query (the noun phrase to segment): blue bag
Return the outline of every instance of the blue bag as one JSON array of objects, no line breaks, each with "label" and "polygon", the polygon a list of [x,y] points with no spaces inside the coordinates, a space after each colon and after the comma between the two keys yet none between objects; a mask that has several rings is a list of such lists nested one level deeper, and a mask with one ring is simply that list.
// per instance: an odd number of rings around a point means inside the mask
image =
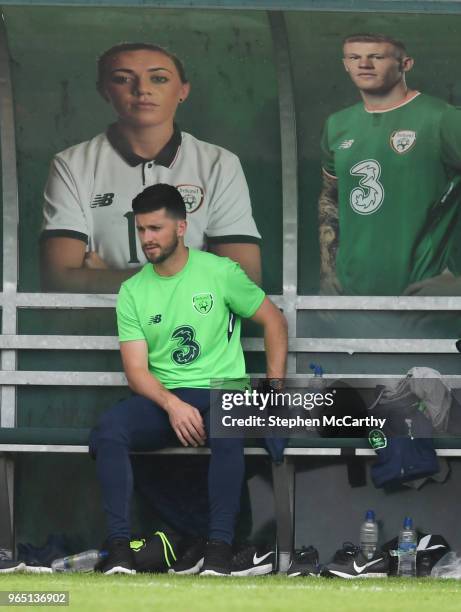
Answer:
[{"label": "blue bag", "polygon": [[379,402],[372,409],[373,416],[387,419],[382,429],[371,429],[368,434],[370,444],[377,454],[377,458],[371,469],[372,479],[376,487],[395,486],[409,481],[434,475],[440,470],[433,439],[433,428],[431,422],[426,418],[421,410],[421,401],[410,393],[393,401]]}]

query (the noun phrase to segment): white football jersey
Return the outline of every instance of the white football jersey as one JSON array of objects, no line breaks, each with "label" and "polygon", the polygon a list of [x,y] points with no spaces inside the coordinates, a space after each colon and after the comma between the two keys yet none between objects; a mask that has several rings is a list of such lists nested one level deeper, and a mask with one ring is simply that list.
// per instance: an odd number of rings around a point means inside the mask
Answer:
[{"label": "white football jersey", "polygon": [[175,186],[181,193],[186,204],[188,227],[185,239],[185,245],[200,249],[213,242],[259,242],[260,237],[253,218],[247,184],[238,157],[221,147],[201,141],[187,133],[176,131],[155,160],[146,160],[134,154],[119,136],[114,125],[108,131],[57,154],[52,162],[45,191],[44,218],[42,237],[64,236],[76,238],[86,242],[88,251],[96,251],[110,268],[123,269],[143,265],[146,260],[139,244],[131,204],[134,197],[150,185],[165,183]]}]

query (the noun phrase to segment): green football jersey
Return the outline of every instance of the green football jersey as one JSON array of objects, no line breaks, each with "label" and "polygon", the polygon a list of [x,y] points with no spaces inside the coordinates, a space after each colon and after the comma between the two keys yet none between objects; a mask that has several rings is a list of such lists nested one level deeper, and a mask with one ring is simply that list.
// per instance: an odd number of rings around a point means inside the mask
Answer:
[{"label": "green football jersey", "polygon": [[148,347],[149,370],[169,389],[182,387],[201,388],[210,388],[212,379],[242,379],[245,375],[245,364],[240,339],[240,316],[246,318],[253,316],[264,300],[265,293],[247,277],[238,264],[227,258],[219,257],[209,253],[189,249],[188,261],[180,272],[172,276],[161,276],[157,274],[152,264],[148,263],[135,275],[122,284],[117,301],[117,321],[120,341],[145,340]]},{"label": "green football jersey", "polygon": [[439,274],[447,267],[461,198],[461,110],[433,97],[417,93],[391,109],[383,111],[369,111],[360,103],[332,115],[327,120],[322,139],[323,167],[328,174],[338,179],[339,215],[339,246],[336,263],[338,277],[346,295],[399,295],[410,284]]}]

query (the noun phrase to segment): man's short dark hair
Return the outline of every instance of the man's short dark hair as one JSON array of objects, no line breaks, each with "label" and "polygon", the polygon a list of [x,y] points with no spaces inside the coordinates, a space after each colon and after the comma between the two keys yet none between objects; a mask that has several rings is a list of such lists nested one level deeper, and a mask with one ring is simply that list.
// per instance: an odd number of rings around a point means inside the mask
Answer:
[{"label": "man's short dark hair", "polygon": [[186,209],[184,201],[178,189],[173,186],[166,184],[160,183],[148,187],[135,197],[132,202],[132,208],[135,214],[140,214],[152,212],[165,208],[168,216],[177,219],[186,219]]},{"label": "man's short dark hair", "polygon": [[104,52],[97,60],[98,82],[98,86],[102,85],[104,79],[107,66],[109,59],[118,53],[131,51],[146,50],[157,52],[162,54],[169,58],[174,64],[178,72],[181,82],[184,84],[188,82],[185,71],[184,64],[177,56],[161,46],[149,43],[135,42],[136,43],[127,42],[115,45]]},{"label": "man's short dark hair", "polygon": [[375,42],[382,43],[388,43],[394,46],[397,50],[399,59],[408,55],[405,45],[402,41],[396,39],[388,35],[380,33],[357,33],[346,36],[343,41],[343,47],[345,43],[360,42],[367,42],[371,43]]}]

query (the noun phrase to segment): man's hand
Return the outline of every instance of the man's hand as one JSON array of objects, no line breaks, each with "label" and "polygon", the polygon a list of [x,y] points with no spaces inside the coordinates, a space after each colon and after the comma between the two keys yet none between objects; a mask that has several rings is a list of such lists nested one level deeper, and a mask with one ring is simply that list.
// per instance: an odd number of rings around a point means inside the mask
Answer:
[{"label": "man's hand", "polygon": [[404,291],[403,295],[424,296],[457,296],[461,295],[461,278],[455,276],[447,270],[441,274],[425,280],[411,284]]},{"label": "man's hand", "polygon": [[203,420],[199,410],[187,403],[174,396],[169,404],[165,409],[169,417],[170,423],[178,438],[182,445],[186,447],[190,445],[194,447],[201,446],[205,444],[206,435]]},{"label": "man's hand", "polygon": [[183,446],[203,446],[206,439],[206,434],[203,420],[199,410],[182,400],[166,389],[154,375],[148,370],[148,350],[147,343],[145,339],[121,342],[120,348],[123,366],[130,388],[136,393],[151,400],[163,409],[168,415],[171,426]]},{"label": "man's hand", "polygon": [[86,253],[83,263],[83,267],[87,269],[98,270],[105,270],[109,269],[109,268],[103,259],[99,256],[97,252],[91,251]]}]

